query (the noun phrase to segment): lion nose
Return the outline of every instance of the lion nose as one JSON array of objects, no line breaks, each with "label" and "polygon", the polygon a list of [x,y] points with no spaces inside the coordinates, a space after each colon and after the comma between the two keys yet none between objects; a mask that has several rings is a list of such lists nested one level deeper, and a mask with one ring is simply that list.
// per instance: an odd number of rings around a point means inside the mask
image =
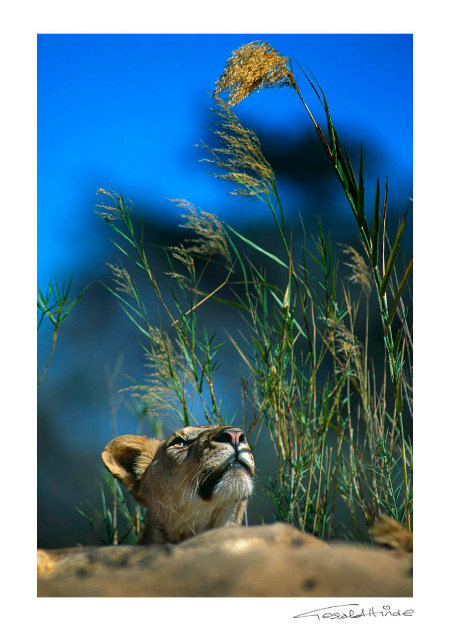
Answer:
[{"label": "lion nose", "polygon": [[219,431],[213,439],[217,442],[228,443],[232,445],[237,452],[239,444],[245,442],[245,434],[241,430],[237,429],[230,429],[226,428]]}]

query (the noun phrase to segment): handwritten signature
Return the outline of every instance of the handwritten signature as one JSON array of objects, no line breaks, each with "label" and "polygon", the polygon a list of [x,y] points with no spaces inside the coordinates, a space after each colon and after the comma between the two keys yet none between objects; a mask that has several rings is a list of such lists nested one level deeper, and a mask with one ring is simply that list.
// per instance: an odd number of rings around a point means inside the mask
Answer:
[{"label": "handwritten signature", "polygon": [[[351,619],[369,617],[385,618],[398,617],[408,617],[414,615],[414,609],[408,609],[402,610],[398,608],[391,609],[391,605],[384,605],[380,608],[370,607],[361,607],[357,602],[344,605],[334,605],[298,614],[292,617],[297,619],[314,617],[319,620],[323,619],[336,620]],[[356,609],[346,609],[352,607],[358,608]],[[339,611],[335,610],[339,607]]]}]

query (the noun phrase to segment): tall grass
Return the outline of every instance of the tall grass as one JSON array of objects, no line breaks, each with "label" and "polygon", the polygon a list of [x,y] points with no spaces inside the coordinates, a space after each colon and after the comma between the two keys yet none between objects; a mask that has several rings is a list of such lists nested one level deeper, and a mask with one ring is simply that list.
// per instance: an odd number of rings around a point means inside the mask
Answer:
[{"label": "tall grass", "polygon": [[[322,537],[341,535],[366,538],[368,529],[381,512],[395,518],[410,531],[412,523],[412,444],[404,426],[404,406],[412,414],[411,375],[412,349],[411,319],[403,299],[413,262],[400,271],[399,263],[405,216],[393,236],[387,233],[388,186],[376,185],[371,223],[367,216],[362,149],[357,172],[340,141],[323,90],[300,69],[300,75],[312,89],[325,116],[326,131],[319,126],[301,92],[290,61],[264,42],[252,42],[232,53],[213,95],[216,124],[213,129],[214,142],[201,144],[217,176],[234,184],[233,193],[256,198],[269,209],[280,243],[269,250],[211,214],[200,211],[186,201],[175,200],[183,210],[184,225],[194,236],[166,252],[170,300],[165,296],[149,262],[151,258],[145,251],[143,221],[132,217],[132,206],[119,194],[101,189],[98,211],[117,236],[116,246],[133,267],[111,266],[116,284],[110,288],[128,317],[141,332],[149,366],[149,382],[132,387],[151,420],[166,412],[183,424],[224,423],[227,413],[216,394],[215,381],[219,349],[214,333],[201,326],[201,309],[207,301],[218,301],[223,308],[237,310],[245,323],[239,335],[227,335],[242,363],[243,424],[255,442],[264,426],[269,431],[278,467],[269,480],[268,491],[273,500],[275,517]],[[319,223],[316,237],[299,243],[297,230],[288,227],[274,172],[264,156],[255,133],[245,128],[232,108],[257,89],[283,86],[294,90],[313,125],[355,219],[355,230],[360,238],[360,249],[348,247],[342,251],[340,268],[332,244]],[[140,273],[160,303],[160,318],[149,312],[137,278]],[[221,265],[223,280],[212,290],[205,290],[202,281],[211,262]],[[369,315],[373,293],[383,330],[382,340],[374,339]],[[384,370],[376,370],[370,348],[380,343],[385,348]],[[349,517],[351,528],[340,526],[344,515]]]},{"label": "tall grass", "polygon": [[38,289],[37,296],[37,305],[39,316],[37,329],[39,331],[44,321],[50,322],[53,328],[51,347],[47,361],[37,382],[37,388],[41,384],[49,367],[54,354],[61,327],[70,314],[72,310],[88,288],[83,289],[81,293],[74,297],[70,296],[72,284],[72,278],[67,282],[63,282],[62,287],[55,278],[53,284],[50,280],[45,294],[41,289]]},{"label": "tall grass", "polygon": [[88,520],[95,536],[100,542],[106,545],[134,544],[139,543],[140,537],[144,527],[145,517],[145,509],[132,499],[128,493],[123,491],[121,487],[111,475],[104,473],[104,484],[101,484],[99,490],[101,501],[100,509],[85,500],[82,507],[77,507],[77,512],[83,517]]}]

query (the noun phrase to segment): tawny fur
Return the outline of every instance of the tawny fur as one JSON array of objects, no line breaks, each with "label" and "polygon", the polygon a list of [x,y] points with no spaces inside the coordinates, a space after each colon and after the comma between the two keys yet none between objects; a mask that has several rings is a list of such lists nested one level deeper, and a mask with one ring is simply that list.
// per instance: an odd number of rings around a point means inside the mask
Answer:
[{"label": "tawny fur", "polygon": [[124,484],[141,504],[147,508],[147,514],[142,543],[178,542],[198,533],[215,527],[236,525],[242,522],[248,499],[253,489],[254,461],[245,437],[239,429],[228,426],[201,426],[182,428],[163,441],[140,436],[129,435],[119,436],[108,443],[102,454],[103,461],[112,474]]},{"label": "tawny fur", "polygon": [[404,529],[399,522],[385,515],[380,515],[371,530],[371,534],[375,543],[392,549],[401,552],[413,553],[413,534]]}]

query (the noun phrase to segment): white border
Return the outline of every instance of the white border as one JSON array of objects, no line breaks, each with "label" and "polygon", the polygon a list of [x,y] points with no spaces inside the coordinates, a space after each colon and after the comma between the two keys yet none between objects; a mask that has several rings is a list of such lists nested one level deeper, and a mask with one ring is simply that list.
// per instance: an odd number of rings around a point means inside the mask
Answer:
[{"label": "white border", "polygon": [[[1,125],[5,147],[2,152],[2,289],[2,327],[6,348],[3,361],[7,407],[4,416],[4,490],[2,518],[2,541],[7,559],[3,572],[4,618],[16,628],[72,629],[105,627],[107,623],[158,627],[160,615],[169,616],[169,628],[198,629],[248,625],[252,628],[292,628],[300,623],[290,616],[309,607],[312,599],[207,599],[35,599],[35,568],[35,482],[30,486],[30,476],[34,481],[35,453],[35,280],[36,242],[36,33],[414,33],[415,65],[415,314],[416,333],[415,368],[416,395],[415,426],[416,463],[415,574],[414,621],[441,627],[446,603],[444,588],[449,579],[439,578],[439,566],[446,547],[447,499],[441,488],[448,435],[449,412],[441,393],[448,391],[447,324],[448,283],[445,256],[448,250],[448,151],[448,98],[448,19],[442,2],[430,2],[419,12],[412,2],[385,0],[366,5],[358,1],[308,3],[229,0],[222,2],[172,2],[163,7],[147,1],[119,3],[82,0],[74,4],[39,0],[2,7],[2,35],[0,39],[3,87]],[[412,621],[375,621],[376,625],[400,627]],[[332,603],[337,599],[313,599],[311,607]],[[371,624],[370,619],[350,624]]]}]

